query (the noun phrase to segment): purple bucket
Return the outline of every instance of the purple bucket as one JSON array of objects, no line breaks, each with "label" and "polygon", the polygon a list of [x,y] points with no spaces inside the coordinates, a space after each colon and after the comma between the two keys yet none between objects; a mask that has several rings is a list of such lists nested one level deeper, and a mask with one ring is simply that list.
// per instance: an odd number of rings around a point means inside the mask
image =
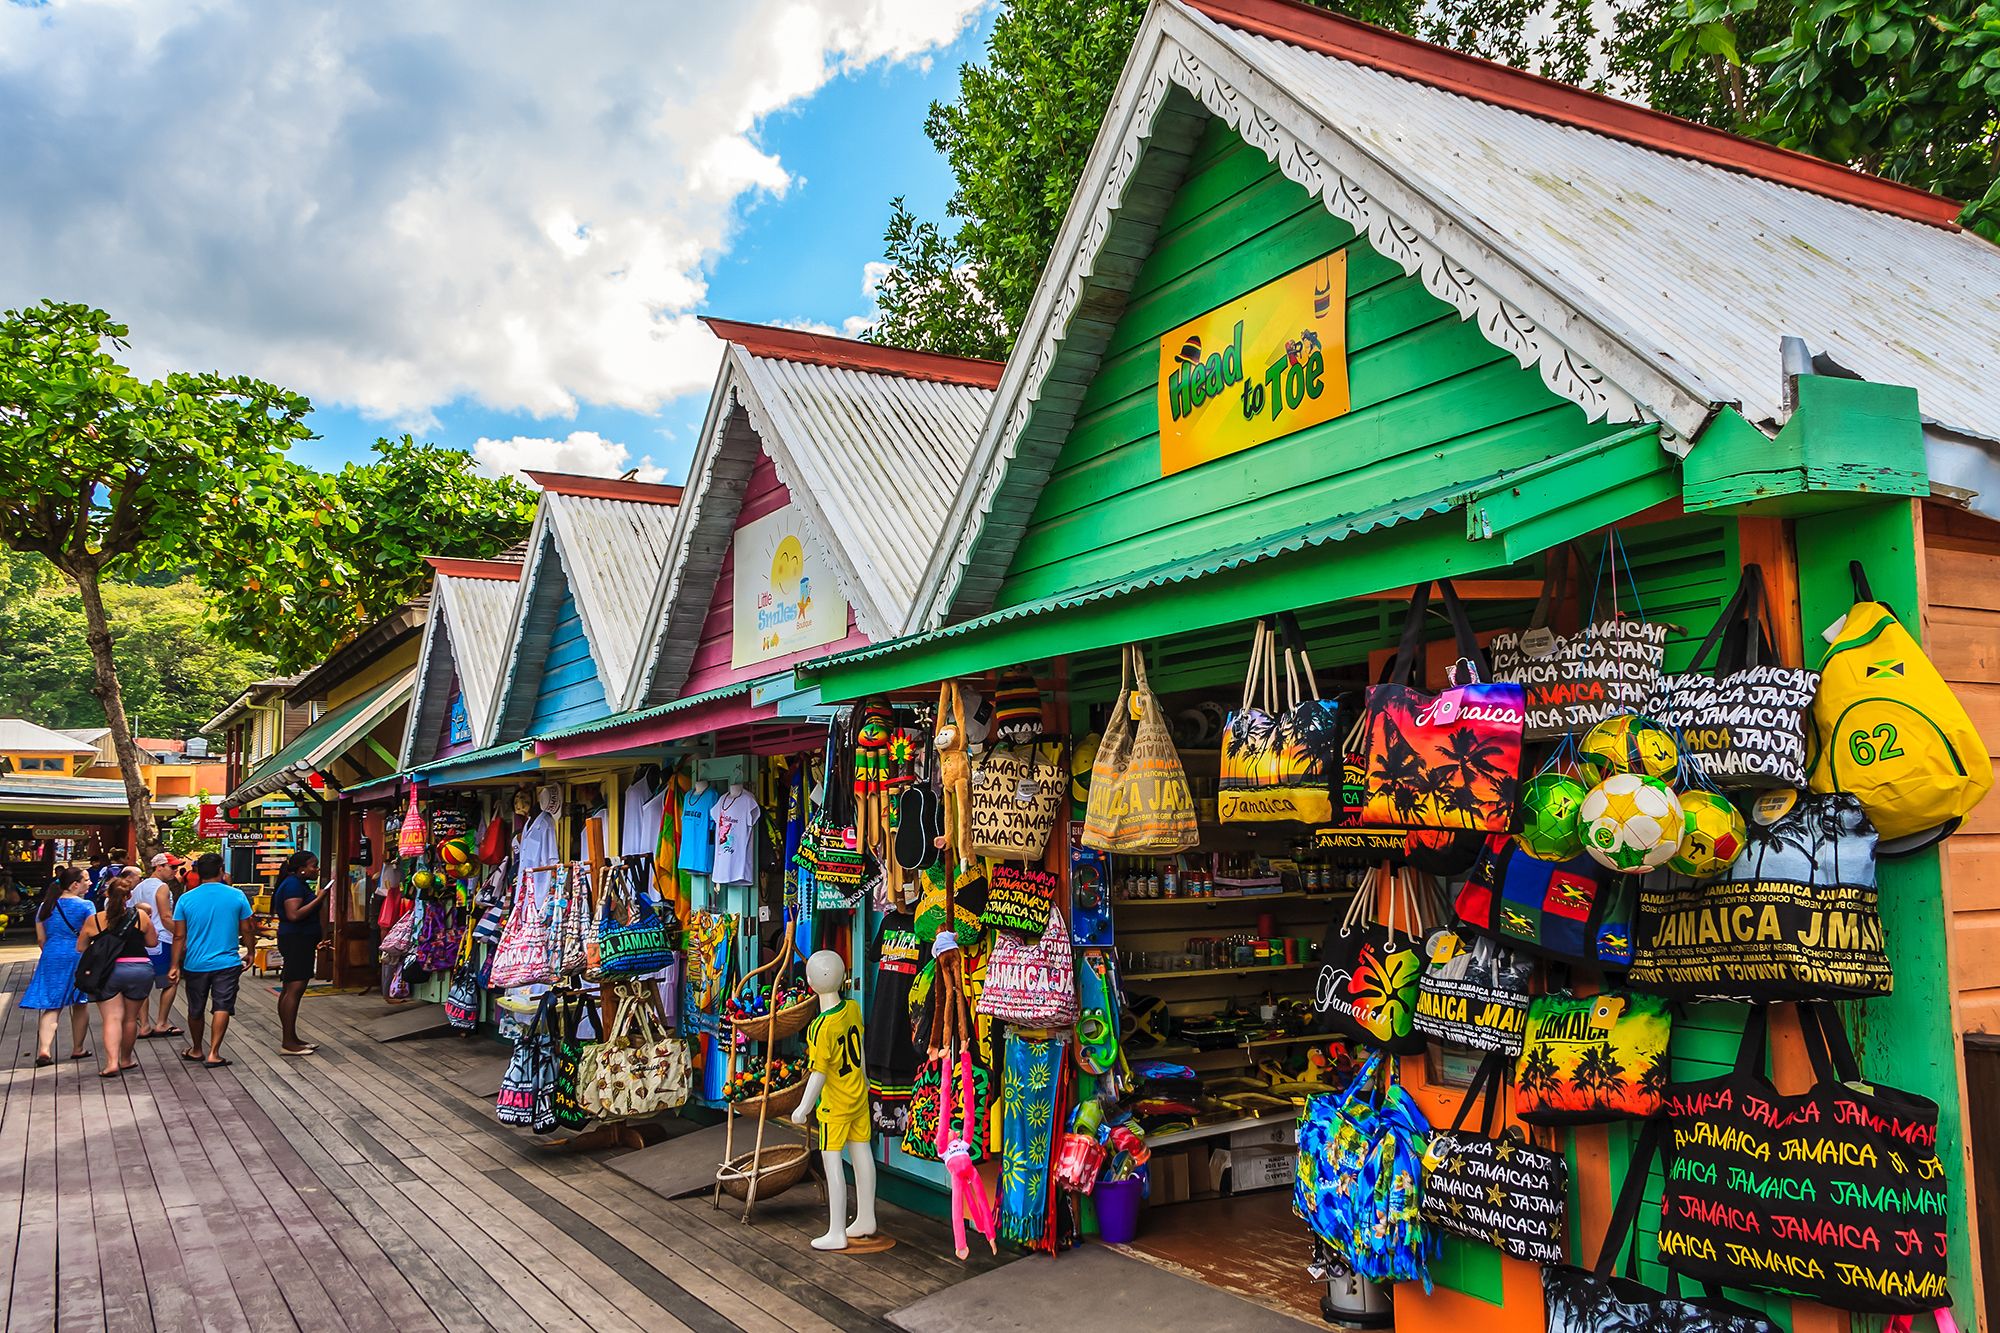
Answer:
[{"label": "purple bucket", "polygon": [[1099,1181],[1092,1195],[1096,1211],[1101,1240],[1107,1244],[1124,1244],[1132,1242],[1138,1234],[1140,1213],[1143,1206],[1143,1180],[1135,1178]]}]

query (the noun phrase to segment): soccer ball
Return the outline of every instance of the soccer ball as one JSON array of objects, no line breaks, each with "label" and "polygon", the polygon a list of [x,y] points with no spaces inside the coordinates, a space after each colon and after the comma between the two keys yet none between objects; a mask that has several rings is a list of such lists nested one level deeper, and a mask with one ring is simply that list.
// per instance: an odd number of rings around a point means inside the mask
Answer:
[{"label": "soccer ball", "polygon": [[1637,773],[1612,774],[1588,792],[1578,813],[1586,850],[1596,861],[1617,872],[1644,874],[1667,862],[1678,851],[1687,818],[1673,790],[1659,778]]},{"label": "soccer ball", "polygon": [[1743,816],[1727,798],[1715,792],[1697,790],[1681,794],[1680,803],[1684,813],[1684,829],[1679,850],[1668,862],[1669,868],[1679,874],[1699,880],[1712,879],[1726,873],[1743,849],[1747,837]]},{"label": "soccer ball", "polygon": [[1675,772],[1679,762],[1679,750],[1671,734],[1658,724],[1638,714],[1621,714],[1596,724],[1584,736],[1579,746],[1578,762],[1587,782],[1600,782],[1615,774],[1634,773],[1662,779]]},{"label": "soccer ball", "polygon": [[1548,861],[1567,861],[1582,850],[1582,835],[1578,821],[1579,810],[1587,795],[1587,788],[1573,777],[1551,772],[1539,775],[1524,783],[1520,790],[1520,831],[1515,835],[1519,845],[1529,856]]}]

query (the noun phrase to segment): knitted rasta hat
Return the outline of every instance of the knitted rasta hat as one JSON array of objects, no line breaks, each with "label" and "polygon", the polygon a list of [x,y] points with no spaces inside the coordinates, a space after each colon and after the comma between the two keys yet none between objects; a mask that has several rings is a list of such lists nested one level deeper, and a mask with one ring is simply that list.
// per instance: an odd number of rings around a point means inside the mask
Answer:
[{"label": "knitted rasta hat", "polygon": [[995,697],[994,730],[1001,739],[1013,743],[1028,743],[1038,738],[1043,732],[1041,695],[1032,677],[1022,673],[1010,673],[1001,679]]}]

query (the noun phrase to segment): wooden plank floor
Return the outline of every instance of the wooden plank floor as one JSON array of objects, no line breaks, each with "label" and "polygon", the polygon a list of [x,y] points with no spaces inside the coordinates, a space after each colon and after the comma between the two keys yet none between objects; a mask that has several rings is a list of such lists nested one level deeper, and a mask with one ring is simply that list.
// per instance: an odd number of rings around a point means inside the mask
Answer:
[{"label": "wooden plank floor", "polygon": [[279,1056],[271,982],[247,977],[225,1051],[234,1066],[214,1071],[179,1061],[169,1040],[139,1043],[140,1068],[115,1081],[96,1078],[96,1061],[68,1063],[66,1019],[55,1068],[33,1069],[34,1017],[15,1006],[33,966],[0,960],[0,1055],[13,1054],[0,1087],[0,1262],[12,1276],[0,1298],[7,1329],[324,1330],[412,1333],[428,1329],[690,1330],[707,1333],[888,1329],[884,1315],[995,1263],[960,1264],[949,1254],[946,1224],[883,1204],[880,1220],[899,1245],[879,1255],[819,1255],[805,1243],[825,1225],[818,1194],[805,1184],[762,1207],[748,1226],[702,1197],[670,1202],[586,1157],[555,1153],[494,1121],[491,1100],[459,1086],[501,1047],[447,1036],[381,1045],[360,1030],[385,1010],[377,996],[309,996],[300,1026],[321,1048],[309,1059]]}]

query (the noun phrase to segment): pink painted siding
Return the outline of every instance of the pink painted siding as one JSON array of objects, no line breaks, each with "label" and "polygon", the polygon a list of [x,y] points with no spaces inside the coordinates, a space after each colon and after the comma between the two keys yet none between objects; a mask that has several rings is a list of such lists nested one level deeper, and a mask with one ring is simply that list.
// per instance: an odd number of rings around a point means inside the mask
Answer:
[{"label": "pink painted siding", "polygon": [[[680,694],[684,698],[737,682],[771,675],[794,664],[864,645],[870,641],[858,631],[850,608],[847,637],[840,642],[735,670],[730,664],[733,605],[734,552],[725,555],[715,592],[692,660],[689,677]],[[790,492],[780,479],[767,454],[762,456],[747,483],[737,527],[770,514],[790,503]]]}]

